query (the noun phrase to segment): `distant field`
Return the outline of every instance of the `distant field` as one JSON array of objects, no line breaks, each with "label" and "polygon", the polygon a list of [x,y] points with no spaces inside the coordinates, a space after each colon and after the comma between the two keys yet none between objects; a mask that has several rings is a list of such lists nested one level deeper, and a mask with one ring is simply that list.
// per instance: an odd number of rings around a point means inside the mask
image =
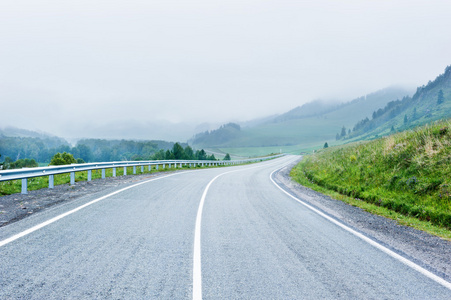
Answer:
[{"label": "distant field", "polygon": [[278,146],[268,147],[249,147],[227,148],[220,148],[208,149],[214,151],[220,151],[231,154],[234,159],[236,159],[239,157],[247,158],[250,157],[262,156],[274,153],[300,154],[302,152],[313,151],[307,148],[302,148],[298,146],[288,146],[282,147]]},{"label": "distant field", "polygon": [[[273,153],[282,153],[298,155],[300,154],[311,153],[315,150],[322,149],[326,141],[321,141],[315,142],[304,143],[298,145],[288,146],[279,146],[257,147],[244,147],[216,148],[206,149],[206,151],[216,152],[220,152],[229,153],[233,159],[237,159],[237,157],[249,157],[262,156],[267,155]],[[342,141],[337,141],[333,140],[331,141],[327,141],[329,146],[340,145],[344,142]]]}]

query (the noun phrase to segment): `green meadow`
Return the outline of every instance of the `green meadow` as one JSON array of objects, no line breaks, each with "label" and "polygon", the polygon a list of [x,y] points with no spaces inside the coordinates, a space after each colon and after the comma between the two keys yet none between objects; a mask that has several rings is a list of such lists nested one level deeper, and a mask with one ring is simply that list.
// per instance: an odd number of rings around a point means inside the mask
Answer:
[{"label": "green meadow", "polygon": [[316,186],[351,198],[359,202],[364,202],[447,229],[451,229],[451,124],[449,120],[439,122],[371,141],[356,143],[324,149],[312,155],[307,156],[293,169],[291,174],[293,178],[302,184],[312,187]]}]

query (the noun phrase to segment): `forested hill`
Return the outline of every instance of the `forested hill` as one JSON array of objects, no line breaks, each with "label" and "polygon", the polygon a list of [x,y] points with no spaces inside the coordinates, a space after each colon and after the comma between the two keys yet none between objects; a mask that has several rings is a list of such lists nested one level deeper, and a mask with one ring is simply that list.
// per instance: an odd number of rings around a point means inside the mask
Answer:
[{"label": "forested hill", "polygon": [[[94,139],[85,139],[79,140],[75,146],[71,146],[67,141],[61,138],[49,136],[40,133],[14,128],[16,129],[0,132],[0,163],[4,161],[8,158],[12,161],[16,161],[22,159],[33,159],[37,162],[42,163],[49,163],[54,154],[66,152],[71,154],[76,158],[80,158],[86,162],[115,161],[132,160],[149,159],[157,153],[172,149],[175,143],[158,140],[150,141],[116,140]],[[6,137],[5,133],[11,135]],[[182,143],[181,146],[187,146]]]},{"label": "forested hill", "polygon": [[[158,140],[144,141],[122,140],[91,139],[83,139],[78,141],[75,149],[75,153],[77,150],[81,151],[79,157],[86,161],[116,161],[133,160],[150,159],[151,156],[161,150],[165,151],[173,148],[174,144],[173,142],[169,142]],[[181,146],[185,146],[187,145],[182,143]]]},{"label": "forested hill", "polygon": [[191,139],[189,141],[190,144],[201,145],[217,145],[226,143],[232,140],[237,138],[241,133],[241,129],[240,125],[233,123],[230,123],[223,125],[217,129],[211,131],[207,131],[197,134]]},{"label": "forested hill", "polygon": [[410,94],[410,91],[399,87],[389,87],[357,98],[351,101],[342,103],[336,102],[330,102],[319,100],[315,100],[297,107],[279,116],[272,121],[275,122],[281,122],[293,119],[299,119],[325,115],[337,111],[341,111],[346,114],[347,111],[354,112],[359,112],[364,115],[369,114],[372,110],[382,108],[390,101]]},{"label": "forested hill", "polygon": [[411,97],[405,97],[400,100],[390,102],[383,108],[373,111],[372,116],[368,118],[363,118],[358,122],[354,126],[351,134],[345,137],[345,139],[369,139],[399,131],[410,129],[434,121],[451,117],[451,66],[448,66],[443,74],[439,75],[434,81],[429,81],[428,84],[417,88],[416,93]]}]

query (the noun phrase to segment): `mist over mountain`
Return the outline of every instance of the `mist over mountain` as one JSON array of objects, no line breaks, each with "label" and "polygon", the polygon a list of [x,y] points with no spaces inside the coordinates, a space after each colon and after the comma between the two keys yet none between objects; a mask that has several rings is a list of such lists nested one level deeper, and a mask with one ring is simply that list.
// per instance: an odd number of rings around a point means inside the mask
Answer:
[{"label": "mist over mountain", "polygon": [[283,114],[266,118],[255,122],[255,126],[239,127],[226,124],[215,130],[197,134],[188,142],[195,147],[216,148],[265,147],[296,146],[300,148],[307,148],[315,144],[334,139],[337,132],[344,126],[348,128],[364,117],[370,116],[373,111],[385,106],[389,102],[413,93],[414,90],[393,86],[352,100],[344,103],[316,100],[295,108]]}]

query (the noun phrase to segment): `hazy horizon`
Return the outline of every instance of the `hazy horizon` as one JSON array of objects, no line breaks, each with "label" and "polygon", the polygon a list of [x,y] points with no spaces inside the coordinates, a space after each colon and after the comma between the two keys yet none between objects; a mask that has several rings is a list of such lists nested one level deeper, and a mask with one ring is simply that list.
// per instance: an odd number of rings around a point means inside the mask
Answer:
[{"label": "hazy horizon", "polygon": [[343,1],[321,0],[313,2],[271,1],[137,1],[85,1],[70,2],[34,0],[14,1],[5,0],[0,5],[0,94],[2,113],[0,127],[10,126],[41,131],[68,138],[113,135],[125,129],[123,139],[134,134],[129,129],[149,124],[149,139],[156,139],[158,134],[169,136],[169,140],[188,133],[201,123],[219,124],[231,121],[243,122],[285,112],[315,99],[332,99],[347,101],[395,85],[412,88],[426,84],[440,74],[450,65],[451,39],[447,31],[451,26],[451,1]]}]

